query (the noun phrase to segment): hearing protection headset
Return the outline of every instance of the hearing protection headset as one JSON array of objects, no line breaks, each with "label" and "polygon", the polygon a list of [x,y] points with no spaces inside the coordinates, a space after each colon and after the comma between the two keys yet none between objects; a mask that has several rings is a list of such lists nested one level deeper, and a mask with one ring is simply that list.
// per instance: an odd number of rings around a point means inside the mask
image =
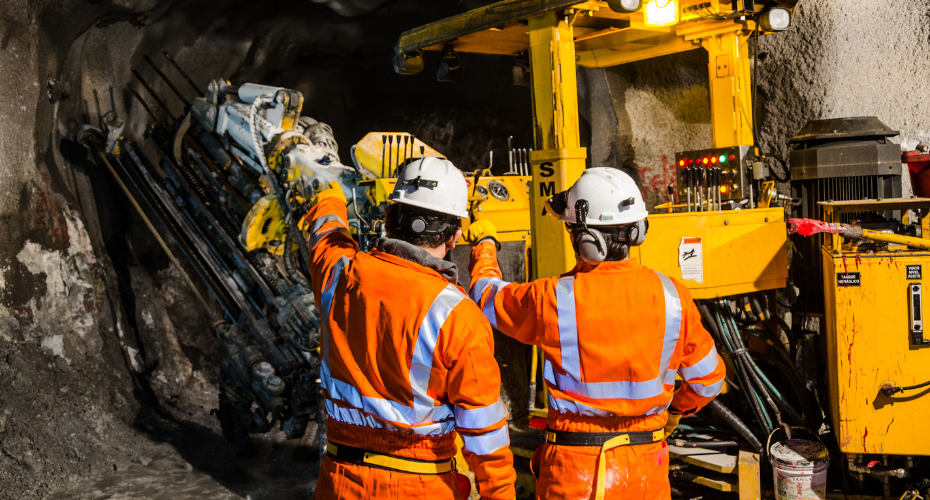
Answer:
[{"label": "hearing protection headset", "polygon": [[[587,225],[587,220],[589,204],[587,200],[581,199],[575,203],[575,223],[568,226],[572,236],[573,245],[582,261],[591,264],[599,264],[607,258],[607,243],[604,233],[608,232],[614,235],[619,241],[626,242],[631,246],[639,246],[644,242],[648,231],[649,224],[647,218],[622,226],[609,226],[602,229],[596,229]],[[547,212],[552,216],[561,217],[566,213],[568,200],[568,191],[564,191],[549,198],[545,205]],[[621,202],[622,207],[634,203],[632,198]]]}]

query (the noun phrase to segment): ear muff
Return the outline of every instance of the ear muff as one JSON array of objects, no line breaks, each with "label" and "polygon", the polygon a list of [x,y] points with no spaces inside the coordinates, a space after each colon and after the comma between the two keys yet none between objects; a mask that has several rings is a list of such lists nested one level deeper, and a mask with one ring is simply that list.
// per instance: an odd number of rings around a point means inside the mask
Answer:
[{"label": "ear muff", "polygon": [[426,230],[427,226],[427,222],[424,218],[420,217],[416,217],[411,220],[409,227],[411,231],[416,234],[421,234]]},{"label": "ear muff", "polygon": [[644,243],[648,232],[649,223],[647,219],[644,219],[630,225],[626,235],[626,241],[632,246],[638,246]]},{"label": "ear muff", "polygon": [[582,261],[589,264],[598,264],[604,261],[607,256],[607,243],[602,233],[589,227],[587,230],[578,231],[574,239],[575,248]]}]

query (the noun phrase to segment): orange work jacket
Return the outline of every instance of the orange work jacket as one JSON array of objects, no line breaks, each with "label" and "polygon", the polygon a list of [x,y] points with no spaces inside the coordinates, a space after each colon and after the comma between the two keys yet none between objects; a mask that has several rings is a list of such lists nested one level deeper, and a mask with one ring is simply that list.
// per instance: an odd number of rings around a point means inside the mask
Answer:
[{"label": "orange work jacket", "polygon": [[[521,342],[540,346],[545,356],[543,372],[549,395],[548,426],[555,431],[592,432],[659,430],[667,420],[667,409],[686,415],[697,411],[720,392],[725,374],[725,366],[717,353],[712,337],[702,326],[699,313],[687,288],[676,280],[642,266],[634,259],[596,265],[580,264],[566,274],[522,284],[504,282],[498,266],[495,243],[489,240],[472,247],[471,256],[471,295],[495,328]],[[681,388],[675,392],[676,372],[683,380]]]},{"label": "orange work jacket", "polygon": [[346,205],[337,198],[325,198],[308,213],[312,287],[321,316],[321,378],[328,415],[328,439],[334,443],[357,447],[378,453],[422,460],[444,460],[456,455],[455,431],[462,435],[464,457],[476,475],[482,498],[513,498],[515,477],[507,424],[508,411],[500,399],[500,372],[493,354],[493,340],[491,326],[462,288],[431,268],[377,249],[363,253],[348,232]]}]

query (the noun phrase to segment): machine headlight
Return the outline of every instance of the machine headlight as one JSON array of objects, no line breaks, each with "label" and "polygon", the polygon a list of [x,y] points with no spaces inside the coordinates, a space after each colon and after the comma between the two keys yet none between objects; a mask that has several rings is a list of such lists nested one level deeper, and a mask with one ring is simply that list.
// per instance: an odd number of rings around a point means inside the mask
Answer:
[{"label": "machine headlight", "polygon": [[424,61],[421,52],[417,51],[417,52],[406,54],[395,54],[393,61],[393,65],[395,72],[401,75],[413,75],[419,73],[424,67]]},{"label": "machine headlight", "polygon": [[461,79],[464,71],[462,63],[458,53],[450,46],[444,49],[439,63],[439,67],[436,74],[437,81],[448,82],[457,81]]},{"label": "machine headlight", "polygon": [[627,14],[635,12],[641,9],[642,5],[642,0],[608,0],[607,2],[610,9],[615,12]]},{"label": "machine headlight", "polygon": [[666,26],[676,24],[679,20],[679,5],[677,0],[650,0],[645,4],[644,13],[644,23],[648,26]]},{"label": "machine headlight", "polygon": [[760,22],[761,28],[765,31],[783,31],[790,27],[791,21],[791,14],[789,10],[784,8],[776,7],[768,10],[761,15]]}]

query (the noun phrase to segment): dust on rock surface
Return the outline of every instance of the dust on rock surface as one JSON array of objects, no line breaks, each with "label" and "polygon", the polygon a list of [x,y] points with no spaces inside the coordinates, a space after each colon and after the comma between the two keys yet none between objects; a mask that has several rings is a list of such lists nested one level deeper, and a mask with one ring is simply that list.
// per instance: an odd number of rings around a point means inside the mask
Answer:
[{"label": "dust on rock surface", "polygon": [[256,438],[246,456],[237,457],[229,453],[226,442],[217,429],[205,428],[196,424],[159,421],[141,425],[149,434],[151,441],[141,448],[132,451],[138,455],[130,461],[115,465],[114,469],[75,481],[65,488],[50,495],[48,499],[61,500],[73,498],[100,499],[164,499],[179,500],[209,498],[214,499],[299,499],[310,498],[319,462],[315,433],[312,428],[302,440],[285,440],[283,433],[278,432]]}]

